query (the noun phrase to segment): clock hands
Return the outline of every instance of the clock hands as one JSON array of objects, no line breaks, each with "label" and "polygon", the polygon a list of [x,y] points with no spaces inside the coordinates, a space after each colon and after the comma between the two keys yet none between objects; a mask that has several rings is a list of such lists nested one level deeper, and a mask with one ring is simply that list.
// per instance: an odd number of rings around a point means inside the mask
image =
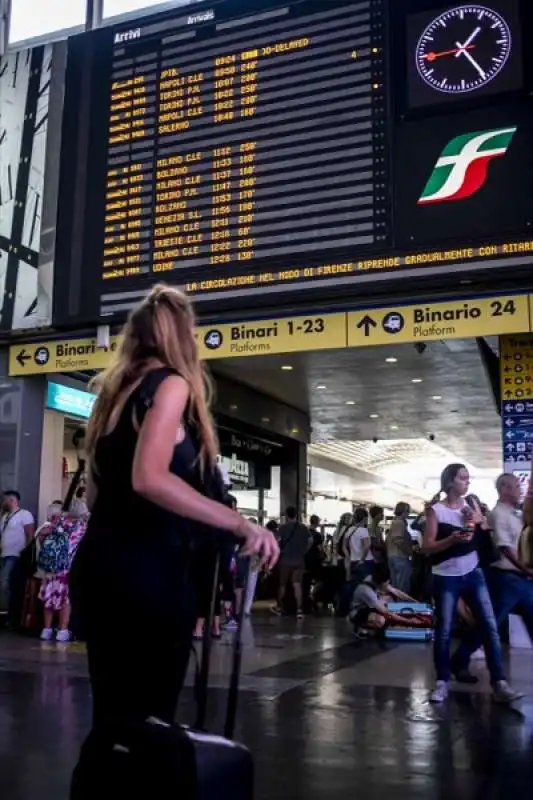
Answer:
[{"label": "clock hands", "polygon": [[477,27],[473,32],[468,38],[463,45],[456,43],[457,46],[461,51],[467,48],[473,41],[481,31],[482,29],[481,27]]},{"label": "clock hands", "polygon": [[481,27],[477,27],[463,44],[456,42],[456,48],[439,52],[430,52],[423,57],[432,62],[443,56],[453,55],[457,58],[461,55],[465,55],[470,60],[483,75],[485,75],[475,60],[470,55],[468,51],[473,49],[477,46],[472,43],[481,31]]},{"label": "clock hands", "polygon": [[469,52],[465,51],[464,52],[465,56],[479,73],[481,77],[481,78],[485,79],[486,75],[485,71],[482,68],[477,61],[473,58]]},{"label": "clock hands", "polygon": [[486,74],[482,68],[479,64],[468,51],[457,43],[460,48],[460,50],[456,57],[459,55],[464,55],[467,59],[478,72],[483,79],[486,77]]},{"label": "clock hands", "polygon": [[426,27],[417,42],[415,54],[416,69],[421,80],[436,92],[461,95],[478,90],[494,79],[503,69],[511,54],[511,32],[507,21],[497,13],[474,2],[443,11]]},{"label": "clock hands", "polygon": [[428,61],[432,62],[439,58],[443,56],[452,55],[457,55],[465,49],[469,50],[475,48],[475,45],[469,45],[467,46],[439,52],[430,52],[422,56]]},{"label": "clock hands", "polygon": [[456,42],[456,45],[458,49],[454,56],[457,58],[463,54],[467,59],[478,72],[483,79],[486,77],[486,74],[478,62],[474,59],[469,50],[473,41],[481,31],[481,27],[477,27],[463,44]]}]

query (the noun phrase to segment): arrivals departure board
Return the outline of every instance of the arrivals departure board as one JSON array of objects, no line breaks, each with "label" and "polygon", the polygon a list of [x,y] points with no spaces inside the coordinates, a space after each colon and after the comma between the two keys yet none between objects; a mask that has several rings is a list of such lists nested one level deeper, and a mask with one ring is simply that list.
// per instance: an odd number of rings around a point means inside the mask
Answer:
[{"label": "arrivals departure board", "polygon": [[296,268],[312,269],[340,251],[363,251],[386,245],[390,238],[384,20],[381,0],[222,3],[177,9],[172,15],[138,20],[138,27],[103,30],[79,39],[93,39],[91,56],[85,55],[84,70],[92,68],[93,92],[107,97],[90,124],[106,142],[89,160],[87,181],[90,186],[92,231],[83,266],[95,273],[95,260],[103,285],[102,313],[114,312],[124,293],[141,292],[159,278],[184,286],[193,294],[212,284],[263,286],[281,281]]},{"label": "arrivals departure board", "polygon": [[[68,43],[54,290],[54,323],[60,326],[124,317],[158,280],[185,288],[203,315],[309,298],[319,303],[342,293],[370,294],[388,282],[413,291],[413,281],[453,281],[466,274],[508,275],[511,268],[529,270],[533,248],[533,113],[531,69],[523,62],[519,31],[532,29],[533,13],[531,0],[494,0],[490,5],[470,4],[467,9],[441,0],[214,0],[204,0],[71,38]],[[424,62],[426,90],[438,94],[448,86],[453,70],[471,71],[474,82],[447,102],[413,102],[413,69]],[[494,69],[494,80],[480,84],[475,74],[502,56],[491,46],[507,47],[507,61]],[[452,19],[458,43],[431,43],[432,30],[445,30]],[[432,86],[434,61],[441,70],[439,86]]]}]

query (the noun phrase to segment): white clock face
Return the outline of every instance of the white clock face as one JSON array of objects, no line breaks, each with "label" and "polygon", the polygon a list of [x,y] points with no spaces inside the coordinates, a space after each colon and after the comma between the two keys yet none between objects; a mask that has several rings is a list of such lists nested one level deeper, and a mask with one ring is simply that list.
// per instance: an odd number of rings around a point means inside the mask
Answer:
[{"label": "white clock face", "polygon": [[436,92],[458,95],[478,90],[490,83],[505,67],[512,50],[512,36],[508,23],[500,14],[483,5],[474,3],[452,8],[442,13],[430,23],[417,42],[415,58],[419,77]]}]

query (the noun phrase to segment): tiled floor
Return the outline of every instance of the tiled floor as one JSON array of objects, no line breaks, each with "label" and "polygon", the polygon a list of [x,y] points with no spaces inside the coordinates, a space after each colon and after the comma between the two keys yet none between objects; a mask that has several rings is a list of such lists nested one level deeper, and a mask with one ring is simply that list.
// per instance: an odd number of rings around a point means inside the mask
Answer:
[{"label": "tiled floor", "polygon": [[[261,617],[246,629],[244,665],[239,712],[238,737],[252,748],[257,766],[256,800],[345,800],[349,798],[473,800],[530,800],[533,783],[533,652],[512,654],[509,671],[514,684],[528,695],[511,710],[492,706],[483,665],[475,665],[484,680],[474,691],[455,690],[445,708],[430,707],[427,700],[432,678],[430,646],[419,644],[386,645],[353,642],[344,623],[331,620],[290,621]],[[0,639],[0,800],[62,800],[67,797],[68,778],[80,742],[89,724],[90,699],[83,650],[78,644],[62,648],[4,635]],[[211,729],[221,729],[225,703],[225,685],[232,651],[227,640],[215,644],[210,701]],[[190,722],[193,712],[190,675],[178,718]],[[149,640],[139,640],[139,647],[150,647]]]}]

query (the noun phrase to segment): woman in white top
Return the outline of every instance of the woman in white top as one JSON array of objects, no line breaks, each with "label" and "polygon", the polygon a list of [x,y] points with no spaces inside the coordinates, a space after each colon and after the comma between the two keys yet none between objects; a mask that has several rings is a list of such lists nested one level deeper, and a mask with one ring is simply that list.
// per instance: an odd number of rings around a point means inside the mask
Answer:
[{"label": "woman in white top", "polygon": [[367,577],[371,572],[374,559],[371,550],[371,542],[368,527],[368,511],[365,507],[360,507],[355,510],[353,517],[353,524],[346,534],[344,541],[345,562],[348,580],[359,583]]},{"label": "woman in white top", "polygon": [[431,558],[436,619],[434,649],[434,658],[437,680],[435,689],[431,696],[431,702],[442,703],[448,695],[448,684],[451,676],[450,651],[451,636],[458,603],[461,598],[468,604],[482,633],[495,699],[500,702],[511,702],[520,696],[506,682],[503,670],[500,642],[496,623],[483,572],[479,566],[474,536],[475,526],[483,522],[483,517],[479,507],[471,509],[464,500],[469,488],[469,472],[463,464],[449,464],[441,474],[441,493],[445,493],[445,499],[434,503],[427,512],[423,549]]}]

